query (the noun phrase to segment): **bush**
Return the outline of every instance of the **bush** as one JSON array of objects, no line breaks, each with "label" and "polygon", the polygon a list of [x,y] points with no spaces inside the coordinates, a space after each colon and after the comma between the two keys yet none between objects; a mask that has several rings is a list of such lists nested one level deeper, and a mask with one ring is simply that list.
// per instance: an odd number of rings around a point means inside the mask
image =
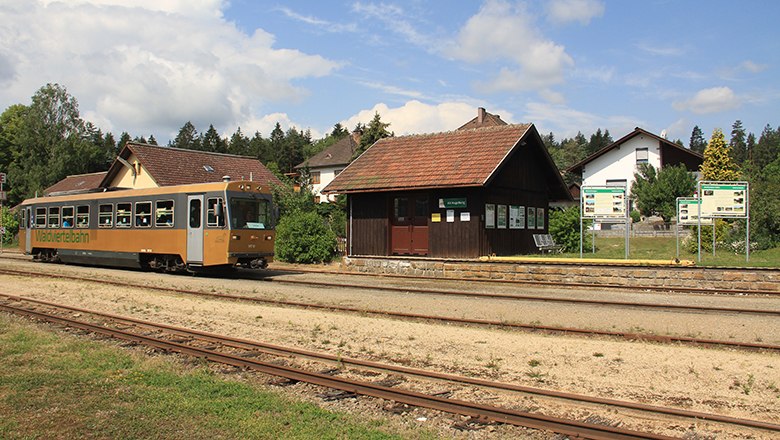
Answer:
[{"label": "bush", "polygon": [[632,210],[630,213],[630,218],[632,219],[632,223],[639,223],[641,220],[641,213],[637,210]]},{"label": "bush", "polygon": [[[726,221],[722,219],[715,219],[716,248],[721,247],[728,241],[731,234],[731,225]],[[701,235],[701,246],[702,252],[712,252],[712,242],[713,238],[712,234],[713,228],[711,225],[702,226]],[[698,226],[691,226],[691,233],[683,242],[684,248],[689,252],[695,254],[698,252]]]},{"label": "bush", "polygon": [[336,237],[334,233],[327,225],[321,216],[315,212],[293,211],[282,217],[276,228],[277,238],[275,252],[276,256],[283,261],[306,264],[328,262],[332,259],[336,245]]},{"label": "bush", "polygon": [[19,229],[19,219],[7,206],[3,206],[0,212],[0,217],[2,220],[0,223],[5,229],[5,233],[0,238],[3,244],[7,245],[12,243],[14,238],[17,234]]},{"label": "bush", "polygon": [[[562,246],[564,252],[572,252],[579,251],[580,247],[580,206],[574,206],[563,210],[550,210],[548,230],[555,243]],[[589,250],[592,248],[591,236],[587,233],[587,229],[592,222],[586,219],[583,223],[583,248]]]}]

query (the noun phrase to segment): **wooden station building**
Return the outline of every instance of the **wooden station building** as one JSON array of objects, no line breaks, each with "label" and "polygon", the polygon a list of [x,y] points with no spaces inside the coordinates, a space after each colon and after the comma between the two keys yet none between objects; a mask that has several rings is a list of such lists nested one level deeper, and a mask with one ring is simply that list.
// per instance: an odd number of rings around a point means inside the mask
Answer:
[{"label": "wooden station building", "polygon": [[441,258],[472,258],[485,255],[516,255],[536,252],[532,234],[547,233],[549,202],[555,200],[571,200],[570,194],[533,124],[501,125],[434,134],[391,137],[379,140],[348,166],[324,189],[322,193],[348,194],[348,236],[347,251],[349,255],[411,255]]}]

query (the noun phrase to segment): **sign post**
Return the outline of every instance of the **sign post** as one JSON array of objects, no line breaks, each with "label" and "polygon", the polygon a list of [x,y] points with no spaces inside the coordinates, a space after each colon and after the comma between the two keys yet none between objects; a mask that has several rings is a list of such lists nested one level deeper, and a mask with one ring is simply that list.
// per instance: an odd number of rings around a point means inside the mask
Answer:
[{"label": "sign post", "polygon": [[592,186],[582,186],[581,191],[580,239],[580,258],[583,258],[583,219],[587,218],[603,222],[620,223],[624,223],[625,227],[625,259],[628,259],[629,253],[629,230],[630,226],[626,198],[626,187]]},{"label": "sign post", "polygon": [[722,218],[746,219],[746,262],[749,262],[750,248],[749,183],[744,181],[700,181],[698,185],[698,193],[700,198],[698,222],[699,227],[698,248],[698,258],[701,262],[701,218],[707,218],[713,220],[713,256],[715,251],[715,218]]},{"label": "sign post", "polygon": [[0,255],[3,251],[3,241],[5,233],[5,229],[3,223],[3,214],[2,216],[3,208],[3,203],[6,199],[6,193],[3,188],[3,186],[6,182],[7,176],[5,172],[0,172]]}]

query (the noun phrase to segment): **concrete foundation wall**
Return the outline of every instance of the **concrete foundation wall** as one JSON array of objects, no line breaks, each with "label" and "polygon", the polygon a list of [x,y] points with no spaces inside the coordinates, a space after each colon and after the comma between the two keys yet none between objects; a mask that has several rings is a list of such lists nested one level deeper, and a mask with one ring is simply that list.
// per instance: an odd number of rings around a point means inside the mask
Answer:
[{"label": "concrete foundation wall", "polygon": [[723,290],[760,290],[780,293],[780,269],[739,269],[692,267],[673,267],[609,266],[566,264],[499,262],[485,262],[469,260],[441,260],[418,258],[405,258],[345,257],[343,264],[343,270],[358,272],[392,274],[438,278],[464,278],[548,282],[561,282],[630,287],[646,286],[657,287],[706,289],[714,291]]}]

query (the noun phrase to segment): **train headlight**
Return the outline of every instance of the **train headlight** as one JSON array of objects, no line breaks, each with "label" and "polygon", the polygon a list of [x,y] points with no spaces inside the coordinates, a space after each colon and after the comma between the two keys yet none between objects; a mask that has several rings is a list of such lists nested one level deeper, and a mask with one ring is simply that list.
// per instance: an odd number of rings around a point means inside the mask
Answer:
[{"label": "train headlight", "polygon": [[234,240],[240,240],[240,235],[232,235],[231,239],[232,238]]},{"label": "train headlight", "polygon": [[266,240],[268,241],[273,240],[273,236],[271,235],[266,235],[265,237],[265,241]]}]

